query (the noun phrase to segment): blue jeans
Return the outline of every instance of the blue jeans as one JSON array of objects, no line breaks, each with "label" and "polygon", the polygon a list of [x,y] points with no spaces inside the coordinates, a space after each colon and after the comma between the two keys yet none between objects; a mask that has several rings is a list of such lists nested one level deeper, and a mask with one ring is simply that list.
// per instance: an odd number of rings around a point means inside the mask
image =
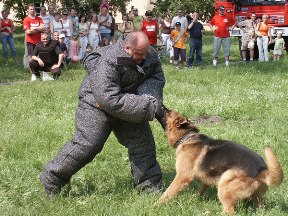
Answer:
[{"label": "blue jeans", "polygon": [[1,34],[1,38],[3,50],[3,56],[4,58],[8,58],[8,51],[7,44],[9,44],[12,55],[12,57],[16,58],[16,50],[15,45],[14,38],[12,34],[9,35]]},{"label": "blue jeans", "polygon": [[190,51],[188,61],[187,67],[192,66],[192,65],[194,61],[194,54],[196,50],[196,61],[198,65],[202,64],[202,38],[200,39],[190,38]]}]

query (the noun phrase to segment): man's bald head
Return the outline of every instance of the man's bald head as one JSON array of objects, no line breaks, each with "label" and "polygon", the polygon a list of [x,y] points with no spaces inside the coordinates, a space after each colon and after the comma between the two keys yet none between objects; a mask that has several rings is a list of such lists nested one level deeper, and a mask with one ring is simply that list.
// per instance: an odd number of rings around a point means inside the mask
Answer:
[{"label": "man's bald head", "polygon": [[144,32],[140,31],[136,31],[127,35],[125,39],[125,45],[127,45],[131,47],[132,49],[134,48],[138,49],[139,48],[147,47],[147,49],[149,45],[149,41],[148,38]]},{"label": "man's bald head", "polygon": [[137,64],[141,64],[146,57],[148,50],[149,45],[149,41],[145,33],[140,31],[135,31],[137,32],[133,32],[127,35],[125,39],[125,50]]}]

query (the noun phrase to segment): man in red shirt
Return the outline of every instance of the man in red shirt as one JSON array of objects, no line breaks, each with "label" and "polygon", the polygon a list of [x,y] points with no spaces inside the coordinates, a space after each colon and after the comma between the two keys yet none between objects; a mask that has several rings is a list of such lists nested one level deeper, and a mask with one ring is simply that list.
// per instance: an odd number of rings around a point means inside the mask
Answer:
[{"label": "man in red shirt", "polygon": [[140,26],[140,29],[147,35],[149,42],[150,45],[156,49],[157,40],[157,36],[159,32],[159,26],[157,20],[152,18],[153,14],[151,10],[147,10],[145,14],[146,18],[147,19],[143,20]]},{"label": "man in red shirt", "polygon": [[230,35],[229,31],[232,30],[235,26],[235,21],[231,18],[225,15],[225,10],[224,6],[219,6],[218,11],[219,9],[219,14],[217,14],[212,18],[208,24],[214,33],[214,39],[213,60],[213,65],[216,66],[220,50],[221,44],[222,44],[224,50],[225,62],[226,66],[230,65],[229,64],[230,46]]},{"label": "man in red shirt", "polygon": [[[34,49],[37,43],[41,41],[41,32],[43,32],[46,30],[43,20],[39,17],[36,16],[35,8],[34,4],[30,3],[32,4],[28,4],[27,8],[28,12],[28,16],[23,20],[23,29],[25,32],[26,43],[28,54],[29,61],[31,61],[31,58],[33,54]],[[34,81],[38,78],[31,72],[32,74],[31,81]]]}]

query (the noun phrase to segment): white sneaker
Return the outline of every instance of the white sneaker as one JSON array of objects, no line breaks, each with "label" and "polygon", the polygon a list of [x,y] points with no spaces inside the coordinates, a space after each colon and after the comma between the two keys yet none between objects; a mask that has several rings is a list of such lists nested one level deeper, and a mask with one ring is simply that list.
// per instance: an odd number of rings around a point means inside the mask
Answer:
[{"label": "white sneaker", "polygon": [[36,75],[34,74],[32,74],[31,79],[31,81],[36,81],[37,79]]},{"label": "white sneaker", "polygon": [[225,65],[228,66],[229,66],[229,61],[225,61]]},{"label": "white sneaker", "polygon": [[217,64],[217,60],[213,60],[213,66],[216,66]]},{"label": "white sneaker", "polygon": [[55,80],[51,77],[45,72],[46,73],[43,73],[42,81],[50,81]]}]

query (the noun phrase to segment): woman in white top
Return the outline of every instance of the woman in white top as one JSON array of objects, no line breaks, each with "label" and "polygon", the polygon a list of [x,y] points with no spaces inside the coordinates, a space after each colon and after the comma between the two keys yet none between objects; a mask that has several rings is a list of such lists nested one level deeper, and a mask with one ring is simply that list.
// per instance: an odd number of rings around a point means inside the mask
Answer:
[{"label": "woman in white top", "polygon": [[52,34],[52,36],[55,31],[56,31],[60,34],[62,31],[62,24],[60,20],[61,16],[59,13],[56,13],[54,18],[50,23],[50,31]]},{"label": "woman in white top", "polygon": [[102,39],[101,38],[100,30],[99,28],[98,17],[96,13],[93,13],[92,16],[92,20],[89,26],[89,30],[88,39],[89,45],[93,47],[93,52],[95,52],[98,46],[98,45]]},{"label": "woman in white top", "polygon": [[80,48],[78,56],[80,60],[84,57],[88,42],[88,25],[86,21],[86,17],[83,13],[81,16],[80,14],[79,21],[80,21],[78,27],[79,28],[78,31],[80,43],[81,48]]},{"label": "woman in white top", "polygon": [[64,10],[62,13],[62,19],[61,17],[62,27],[62,33],[64,33],[66,37],[65,42],[66,46],[69,47],[69,42],[71,38],[71,36],[73,32],[73,24],[71,20],[67,18],[68,16],[68,11]]}]

